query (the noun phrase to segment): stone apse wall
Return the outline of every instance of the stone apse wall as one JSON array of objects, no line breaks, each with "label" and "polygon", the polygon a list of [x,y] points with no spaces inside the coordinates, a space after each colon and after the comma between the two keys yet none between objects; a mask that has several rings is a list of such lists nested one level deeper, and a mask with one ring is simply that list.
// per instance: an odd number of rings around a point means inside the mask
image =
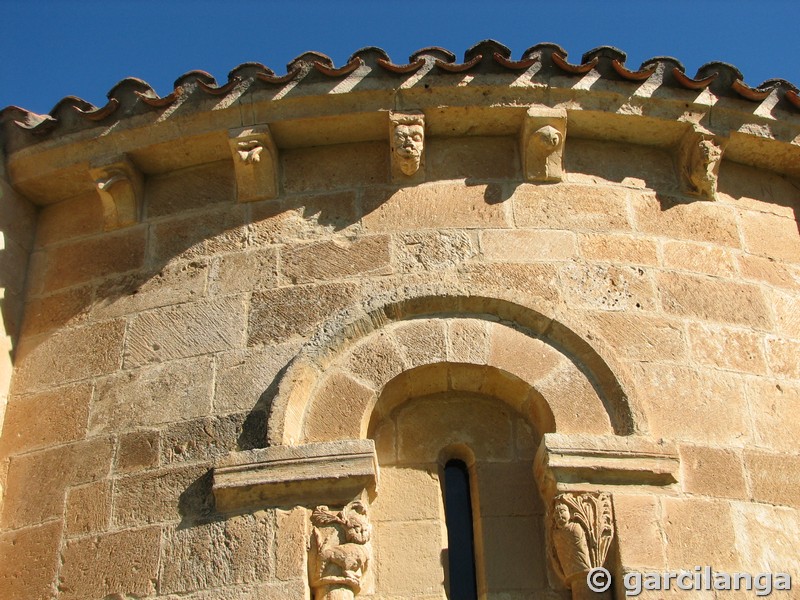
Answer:
[{"label": "stone apse wall", "polygon": [[[787,572],[799,578],[800,390],[800,111],[791,86],[750,89],[724,64],[691,78],[666,58],[629,71],[620,55],[603,48],[573,66],[555,46],[536,46],[515,63],[500,45],[485,43],[468,51],[464,64],[436,48],[397,66],[378,50],[364,50],[338,70],[321,55],[303,55],[280,77],[257,65],[242,65],[224,86],[197,72],[179,79],[174,93],[161,99],[142,81],[127,79],[111,90],[106,108],[66,99],[47,118],[8,108],[2,113],[6,166],[3,201],[17,217],[3,220],[6,299],[25,296],[21,329],[3,306],[15,362],[0,443],[3,490],[0,542],[0,589],[4,598],[125,599],[444,598],[449,587],[443,475],[448,460],[463,460],[469,474],[477,587],[480,598],[622,598],[624,573],[710,566],[716,571]],[[604,595],[587,591],[586,570],[601,565],[611,572],[614,584]],[[677,597],[742,599],[753,595],[696,590]]]}]

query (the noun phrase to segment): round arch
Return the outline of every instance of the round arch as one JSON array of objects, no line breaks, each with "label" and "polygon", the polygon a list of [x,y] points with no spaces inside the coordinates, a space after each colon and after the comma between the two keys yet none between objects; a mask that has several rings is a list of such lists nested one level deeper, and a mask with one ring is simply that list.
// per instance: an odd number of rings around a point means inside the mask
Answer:
[{"label": "round arch", "polygon": [[567,325],[541,311],[505,298],[460,294],[431,289],[417,290],[407,288],[343,311],[326,323],[292,360],[282,376],[268,418],[267,445],[295,445],[303,442],[366,437],[373,410],[385,410],[389,400],[378,401],[387,385],[399,390],[395,377],[411,386],[402,393],[424,396],[426,384],[441,390],[443,385],[471,386],[469,390],[504,397],[541,397],[545,403],[526,400],[537,409],[530,413],[536,429],[564,432],[631,434],[647,431],[642,412],[616,374],[622,370],[606,347],[602,354]]}]

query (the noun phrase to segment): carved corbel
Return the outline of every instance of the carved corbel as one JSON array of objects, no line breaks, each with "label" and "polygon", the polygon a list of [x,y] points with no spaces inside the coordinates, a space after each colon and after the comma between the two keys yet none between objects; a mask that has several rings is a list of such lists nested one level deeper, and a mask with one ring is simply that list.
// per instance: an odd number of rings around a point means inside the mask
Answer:
[{"label": "carved corbel", "polygon": [[424,175],[424,154],[425,126],[423,113],[418,111],[406,112],[400,112],[390,111],[390,136],[392,176],[394,181],[404,181],[417,174]]},{"label": "carved corbel", "polygon": [[143,175],[127,157],[121,157],[113,161],[95,165],[89,171],[99,195],[102,205],[105,230],[111,230],[135,224],[140,221],[143,202],[143,194],[144,184]]},{"label": "carved corbel", "polygon": [[682,139],[677,150],[677,169],[682,191],[687,194],[711,200],[716,200],[717,185],[719,169],[724,150],[722,142],[712,134],[693,127]]},{"label": "carved corbel", "polygon": [[326,506],[319,506],[312,512],[311,521],[313,527],[309,547],[309,580],[314,600],[352,600],[360,593],[364,576],[372,559],[372,549],[370,544],[371,526],[366,504],[359,500],[348,503],[340,512],[333,512]]},{"label": "carved corbel", "polygon": [[561,181],[563,172],[562,161],[563,150],[566,132],[566,111],[557,109],[545,109],[532,106],[526,113],[520,135],[520,143],[523,173],[525,181]]},{"label": "carved corbel", "polygon": [[[604,599],[603,592],[598,593],[598,589],[593,589],[587,579],[593,569],[605,568],[608,552],[614,537],[614,522],[610,494],[601,492],[563,493],[556,496],[553,503],[549,532],[550,554],[554,570],[565,586],[572,590],[573,600],[588,598]],[[603,577],[593,580],[592,584],[599,588],[607,580]]]},{"label": "carved corbel", "polygon": [[278,151],[267,125],[262,125],[238,129],[229,131],[229,143],[234,165],[237,188],[237,197],[239,202],[248,202],[277,197],[278,193]]}]

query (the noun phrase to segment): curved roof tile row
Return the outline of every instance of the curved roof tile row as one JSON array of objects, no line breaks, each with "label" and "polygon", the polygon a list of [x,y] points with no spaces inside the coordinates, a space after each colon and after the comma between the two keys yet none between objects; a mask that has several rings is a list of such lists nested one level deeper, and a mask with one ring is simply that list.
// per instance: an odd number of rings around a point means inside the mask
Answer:
[{"label": "curved roof tile row", "polygon": [[682,63],[673,57],[654,57],[643,62],[636,71],[626,67],[626,53],[607,45],[584,53],[579,64],[570,63],[566,51],[555,43],[541,43],[528,48],[518,60],[511,59],[511,49],[496,41],[486,39],[466,50],[463,62],[458,62],[452,52],[440,47],[427,47],[412,53],[407,64],[395,64],[383,49],[375,47],[362,48],[352,54],[345,65],[337,68],[330,57],[316,52],[303,53],[288,63],[286,75],[279,75],[260,63],[250,62],[241,64],[229,72],[227,82],[219,85],[213,76],[203,71],[190,71],[177,79],[170,94],[160,97],[151,86],[141,79],[127,78],[116,84],[107,94],[108,102],[100,108],[78,97],[68,96],[59,101],[47,115],[39,115],[15,106],[10,106],[0,111],[0,122],[13,124],[34,134],[47,135],[62,124],[68,129],[87,127],[114,116],[119,117],[167,107],[175,102],[187,87],[195,87],[212,96],[224,96],[247,79],[270,85],[283,85],[295,79],[303,79],[315,72],[326,78],[343,78],[363,65],[371,67],[370,76],[410,75],[431,62],[433,68],[445,73],[486,72],[524,72],[539,63],[533,79],[544,81],[554,75],[581,76],[595,69],[602,78],[639,83],[646,81],[662,67],[660,85],[696,91],[708,89],[717,97],[730,97],[759,102],[767,98],[773,91],[777,91],[779,103],[784,109],[800,111],[800,89],[784,79],[770,79],[755,87],[745,85],[742,74],[735,66],[722,62],[710,62],[700,67],[694,77],[688,76]]}]

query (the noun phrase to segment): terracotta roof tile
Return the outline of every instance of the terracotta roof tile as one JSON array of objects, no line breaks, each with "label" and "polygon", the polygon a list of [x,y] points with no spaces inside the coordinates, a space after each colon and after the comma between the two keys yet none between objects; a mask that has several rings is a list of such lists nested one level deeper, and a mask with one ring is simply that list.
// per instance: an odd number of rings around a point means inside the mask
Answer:
[{"label": "terracotta roof tile", "polygon": [[286,75],[278,75],[262,64],[253,62],[244,63],[231,70],[225,83],[219,85],[212,75],[203,71],[191,71],[179,77],[175,82],[173,91],[161,98],[145,81],[134,78],[123,79],[108,92],[108,102],[100,108],[77,97],[68,96],[58,102],[48,115],[37,115],[16,106],[10,106],[0,111],[0,120],[4,125],[17,127],[37,136],[47,136],[57,129],[67,131],[90,127],[105,120],[165,108],[186,94],[204,94],[210,97],[226,95],[243,82],[278,85],[294,80],[343,79],[363,65],[370,66],[369,77],[403,77],[415,72],[430,62],[442,76],[449,73],[520,72],[539,64],[535,77],[546,84],[553,75],[579,77],[593,70],[605,79],[635,83],[643,82],[661,71],[661,86],[697,91],[707,89],[718,97],[730,97],[759,103],[775,92],[782,108],[792,111],[800,111],[800,97],[796,86],[784,80],[771,79],[754,88],[745,84],[742,74],[736,67],[722,62],[711,62],[700,67],[694,77],[688,75],[680,61],[671,57],[656,57],[646,60],[636,70],[626,65],[627,56],[623,51],[607,45],[584,53],[579,64],[570,63],[565,49],[554,43],[541,43],[526,49],[518,60],[514,60],[510,49],[495,40],[483,40],[466,50],[463,62],[458,62],[453,52],[437,47],[424,48],[412,54],[406,64],[393,63],[388,54],[379,47],[365,47],[353,53],[346,64],[337,68],[330,57],[317,52],[305,52],[288,63]]}]

